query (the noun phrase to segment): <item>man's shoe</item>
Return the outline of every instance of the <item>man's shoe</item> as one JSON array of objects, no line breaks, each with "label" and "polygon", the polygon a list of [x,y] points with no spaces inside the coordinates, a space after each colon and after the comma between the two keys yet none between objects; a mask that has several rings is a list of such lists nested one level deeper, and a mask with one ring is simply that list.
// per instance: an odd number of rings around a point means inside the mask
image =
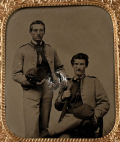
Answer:
[{"label": "man's shoe", "polygon": [[49,133],[49,131],[47,129],[46,131],[42,131],[39,136],[39,138],[50,138]]}]

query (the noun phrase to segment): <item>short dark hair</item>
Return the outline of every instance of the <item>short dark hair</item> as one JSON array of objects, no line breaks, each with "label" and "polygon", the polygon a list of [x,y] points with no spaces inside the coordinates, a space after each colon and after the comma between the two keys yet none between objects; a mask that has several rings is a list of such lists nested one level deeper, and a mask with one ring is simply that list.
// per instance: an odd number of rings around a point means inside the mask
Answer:
[{"label": "short dark hair", "polygon": [[33,21],[30,25],[30,29],[29,32],[32,32],[32,28],[33,30],[32,25],[36,24],[40,24],[44,26],[44,33],[45,31],[45,24],[41,21],[39,20],[35,20],[37,21]]},{"label": "short dark hair", "polygon": [[75,58],[76,59],[84,59],[87,67],[89,62],[88,59],[90,57],[87,57],[89,56],[83,53],[79,53],[77,54],[72,57],[71,61],[72,67],[74,63]]}]

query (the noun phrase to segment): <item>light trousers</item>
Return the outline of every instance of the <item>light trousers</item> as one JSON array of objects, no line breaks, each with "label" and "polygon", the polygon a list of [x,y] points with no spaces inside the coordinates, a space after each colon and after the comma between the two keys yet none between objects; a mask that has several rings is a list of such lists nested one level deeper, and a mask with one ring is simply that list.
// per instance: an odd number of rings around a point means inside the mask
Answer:
[{"label": "light trousers", "polygon": [[34,89],[30,89],[26,91],[24,89],[23,92],[23,108],[24,114],[25,132],[25,138],[38,138],[39,136],[40,131],[44,130],[48,128],[49,118],[50,118],[50,114],[52,103],[53,93],[49,87],[48,86],[46,81],[41,87],[41,88]]},{"label": "light trousers", "polygon": [[[62,134],[66,132],[68,130],[70,130],[74,128],[79,125],[80,125],[80,123],[84,120],[80,119],[79,119],[73,116],[75,115],[72,114],[66,114],[62,120],[58,123],[55,125],[49,128],[48,127],[49,134],[51,137],[55,135]],[[64,134],[63,137],[67,138],[68,137],[69,139],[70,135],[66,134]],[[61,137],[62,139],[62,136]]]}]

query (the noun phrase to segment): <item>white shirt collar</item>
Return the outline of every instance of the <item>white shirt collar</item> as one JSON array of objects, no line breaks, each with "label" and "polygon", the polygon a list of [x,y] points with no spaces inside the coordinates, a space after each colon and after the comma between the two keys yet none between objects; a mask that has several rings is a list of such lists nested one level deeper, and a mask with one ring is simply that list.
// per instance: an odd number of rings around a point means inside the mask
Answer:
[{"label": "white shirt collar", "polygon": [[[80,77],[80,78],[83,79],[86,75],[85,74]],[[79,78],[78,76],[77,79],[74,75],[73,79],[76,80]]]}]

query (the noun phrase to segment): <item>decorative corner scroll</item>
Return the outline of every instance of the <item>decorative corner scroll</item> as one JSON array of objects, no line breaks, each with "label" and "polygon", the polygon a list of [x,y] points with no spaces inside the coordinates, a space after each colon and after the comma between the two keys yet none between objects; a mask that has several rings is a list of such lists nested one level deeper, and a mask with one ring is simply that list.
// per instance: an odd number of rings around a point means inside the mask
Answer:
[{"label": "decorative corner scroll", "polygon": [[[73,5],[92,5],[99,6],[103,8],[108,11],[114,20],[113,22],[115,41],[115,47],[116,45],[115,51],[116,49],[115,54],[118,54],[118,56],[116,56],[115,62],[119,63],[120,57],[120,0],[0,0],[0,46],[0,141],[3,142],[9,142],[32,141],[47,141],[47,139],[36,139],[38,140],[33,139],[29,140],[24,138],[20,138],[11,133],[5,125],[5,110],[4,105],[5,107],[4,101],[5,103],[4,92],[4,86],[5,88],[3,77],[4,79],[4,73],[3,73],[5,69],[4,66],[4,54],[3,56],[4,50],[5,50],[3,46],[4,44],[4,40],[5,36],[3,36],[5,32],[5,28],[6,24],[5,22],[10,14],[11,13],[16,10],[20,8],[27,7],[49,6],[63,6],[68,5],[66,6]],[[120,67],[119,64],[116,64],[119,66],[115,67],[117,68],[115,72],[116,76],[116,85],[118,85],[118,87],[116,87],[116,97],[116,122],[115,126],[111,132],[108,135],[101,138],[95,139],[91,139],[91,141],[99,141],[97,142],[106,141],[106,142],[113,141],[119,142],[120,140],[120,108],[119,110],[120,104],[120,100],[119,93],[120,95],[119,71]],[[89,138],[88,140],[86,139],[76,139],[76,141],[89,141]],[[57,140],[60,141],[68,141],[64,139],[62,140]],[[55,139],[51,139],[50,141],[56,141]],[[74,141],[74,138],[73,140],[70,141]]]}]

